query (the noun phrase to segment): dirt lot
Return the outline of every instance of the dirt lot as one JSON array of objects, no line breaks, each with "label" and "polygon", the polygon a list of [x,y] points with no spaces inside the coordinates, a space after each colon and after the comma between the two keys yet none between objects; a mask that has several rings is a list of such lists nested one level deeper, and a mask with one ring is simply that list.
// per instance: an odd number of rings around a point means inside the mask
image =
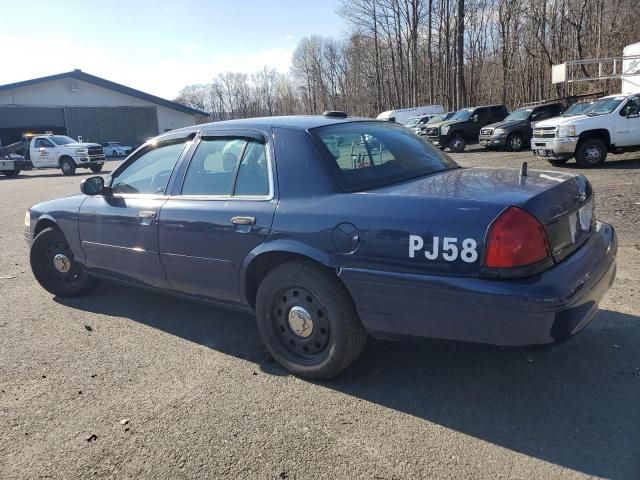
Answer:
[{"label": "dirt lot", "polygon": [[[601,170],[585,171],[597,191],[597,217],[617,226],[620,242],[618,278],[592,325],[565,345],[546,350],[510,350],[441,342],[412,345],[370,341],[363,357],[337,380],[317,384],[292,377],[272,362],[259,342],[253,317],[104,283],[93,296],[72,300],[53,298],[37,285],[30,272],[22,229],[24,210],[35,202],[77,191],[81,174],[70,179],[52,171],[34,171],[13,179],[0,177],[0,299],[0,478],[144,477],[155,478],[425,478],[537,478],[598,476],[623,479],[640,478],[640,156],[615,157]],[[530,160],[530,168],[550,168],[529,154],[490,153],[474,150],[454,156],[463,166],[519,166],[522,160]],[[573,163],[561,170],[577,171]]]}]

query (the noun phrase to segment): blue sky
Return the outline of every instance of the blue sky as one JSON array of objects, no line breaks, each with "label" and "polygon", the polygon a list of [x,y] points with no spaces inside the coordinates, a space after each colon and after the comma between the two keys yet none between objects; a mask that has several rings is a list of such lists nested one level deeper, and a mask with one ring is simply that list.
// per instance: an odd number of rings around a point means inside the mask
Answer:
[{"label": "blue sky", "polygon": [[335,11],[340,0],[244,0],[240,1],[226,0],[163,2],[147,0],[57,1],[31,1],[27,11],[21,3],[14,0],[0,0],[0,63],[14,67],[0,69],[0,85],[71,70],[75,68],[167,98],[173,98],[183,86],[189,83],[207,82],[218,73],[229,70],[251,73],[267,65],[283,72],[288,71],[292,52],[301,37],[312,34],[341,37],[346,27]]}]

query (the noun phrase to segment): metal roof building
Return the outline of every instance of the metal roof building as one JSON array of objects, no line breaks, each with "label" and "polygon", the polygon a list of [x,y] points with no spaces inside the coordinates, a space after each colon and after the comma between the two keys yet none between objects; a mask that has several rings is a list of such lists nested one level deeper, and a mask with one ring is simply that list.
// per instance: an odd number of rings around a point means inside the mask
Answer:
[{"label": "metal roof building", "polygon": [[175,129],[197,124],[207,117],[207,113],[77,70],[68,72],[0,86],[0,142],[5,145],[20,139],[23,133],[49,131],[68,135],[75,138],[81,136],[86,140],[95,142],[118,141],[132,145],[141,143],[148,138]]}]

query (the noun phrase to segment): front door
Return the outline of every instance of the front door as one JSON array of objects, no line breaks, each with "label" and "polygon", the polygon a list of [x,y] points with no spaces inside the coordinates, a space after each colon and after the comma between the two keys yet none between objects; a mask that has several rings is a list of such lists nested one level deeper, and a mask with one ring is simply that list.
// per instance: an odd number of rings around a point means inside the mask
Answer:
[{"label": "front door", "polygon": [[276,206],[269,147],[261,135],[242,134],[204,137],[197,146],[186,172],[180,189],[166,201],[160,212],[159,225],[159,244],[162,261],[171,289],[228,303],[240,303],[238,278],[241,264],[249,252],[265,240],[270,230]]},{"label": "front door", "polygon": [[88,197],[81,205],[79,223],[80,237],[88,269],[123,280],[166,289],[167,283],[160,261],[158,245],[158,217],[162,206],[166,200],[165,191],[172,172],[186,144],[186,138],[157,143],[142,151],[124,164],[113,174],[110,185],[111,194]]},{"label": "front door", "polygon": [[56,146],[49,139],[42,137],[33,139],[33,148],[31,148],[31,160],[35,168],[39,168],[58,167],[56,150]]},{"label": "front door", "polygon": [[614,142],[617,147],[624,147],[640,145],[640,96],[635,96],[630,98],[624,106],[620,109],[618,114],[614,113],[615,131],[615,137]]}]

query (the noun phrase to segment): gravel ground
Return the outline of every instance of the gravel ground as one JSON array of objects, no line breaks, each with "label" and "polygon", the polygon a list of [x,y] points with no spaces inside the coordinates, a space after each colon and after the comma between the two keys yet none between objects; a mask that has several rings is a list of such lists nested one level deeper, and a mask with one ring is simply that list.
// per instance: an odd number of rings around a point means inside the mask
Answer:
[{"label": "gravel ground", "polygon": [[[604,169],[585,171],[597,191],[597,217],[617,226],[620,242],[618,279],[593,323],[581,334],[562,346],[541,350],[510,350],[444,342],[405,344],[370,341],[363,357],[340,377],[328,382],[314,383],[293,378],[271,360],[260,343],[252,317],[105,283],[91,296],[73,300],[53,298],[36,284],[30,271],[22,229],[24,210],[33,203],[77,191],[81,174],[70,178],[53,171],[33,171],[13,179],[0,177],[0,299],[0,478],[70,478],[74,477],[161,478],[396,478],[580,478],[592,476],[625,479],[640,477],[640,182],[640,156],[613,157]],[[489,153],[476,149],[454,156],[463,166],[518,166],[527,159],[531,168],[551,168],[529,154]],[[578,171],[572,162],[563,171]]]}]

